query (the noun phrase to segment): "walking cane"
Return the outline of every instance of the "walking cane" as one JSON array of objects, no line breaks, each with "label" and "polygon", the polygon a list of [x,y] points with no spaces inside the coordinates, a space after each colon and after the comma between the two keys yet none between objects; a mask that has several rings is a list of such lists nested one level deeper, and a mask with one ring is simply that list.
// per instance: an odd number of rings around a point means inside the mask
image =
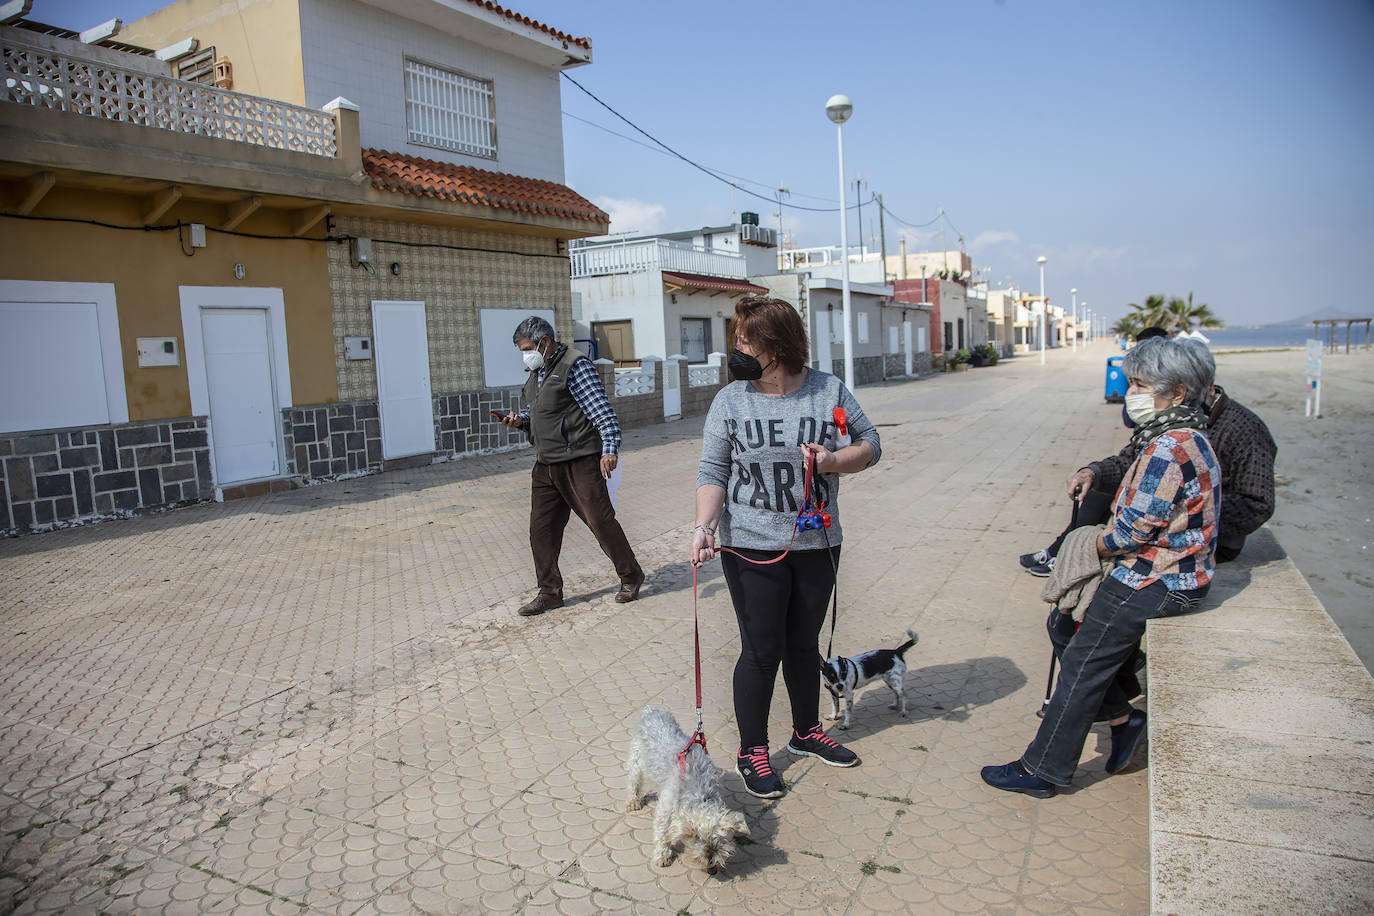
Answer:
[{"label": "walking cane", "polygon": [[[1044,698],[1041,706],[1036,711],[1037,717],[1043,718],[1050,702],[1055,681],[1057,658],[1052,643],[1051,657]],[[1078,527],[1079,496],[1082,491],[1081,486],[1075,490],[1072,502],[1070,531]]]}]

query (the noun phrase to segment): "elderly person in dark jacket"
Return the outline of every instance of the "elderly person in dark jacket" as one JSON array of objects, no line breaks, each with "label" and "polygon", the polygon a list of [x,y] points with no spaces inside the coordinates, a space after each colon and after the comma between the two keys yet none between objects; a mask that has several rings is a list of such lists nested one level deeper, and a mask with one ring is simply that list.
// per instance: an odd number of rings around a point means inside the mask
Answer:
[{"label": "elderly person in dark jacket", "polygon": [[[1206,433],[1219,460],[1225,487],[1221,508],[1216,561],[1231,562],[1239,555],[1248,535],[1259,529],[1273,514],[1275,507],[1274,466],[1277,448],[1268,428],[1256,414],[1230,398],[1222,387],[1213,385],[1203,399],[1202,408],[1206,416]],[[1106,517],[1112,496],[1140,450],[1134,437],[1118,454],[1092,462],[1069,477],[1066,482],[1067,495],[1080,501],[1076,515],[1078,524],[1098,524]],[[1032,575],[1047,576],[1053,570],[1053,563],[1068,528],[1048,548],[1021,556],[1020,562]],[[1192,348],[1215,371],[1215,361],[1204,343],[1178,338],[1177,342]]]},{"label": "elderly person in dark jacket", "polygon": [[[1138,427],[1133,438],[1137,457],[1124,474],[1113,503],[1111,520],[1097,540],[1097,555],[1115,562],[1088,606],[1081,627],[1062,643],[1061,672],[1037,734],[1020,758],[1005,765],[982,768],[982,780],[996,788],[1048,799],[1070,783],[1092,723],[1101,709],[1111,715],[1112,745],[1105,769],[1114,774],[1127,765],[1145,732],[1146,718],[1116,686],[1115,673],[1134,650],[1150,619],[1191,611],[1211,586],[1223,474],[1203,428],[1202,398],[1211,390],[1213,363],[1203,349],[1180,340],[1152,339],[1139,344],[1127,354],[1122,366],[1130,384],[1126,402]],[[1052,633],[1056,630],[1056,609],[1048,622]]]}]

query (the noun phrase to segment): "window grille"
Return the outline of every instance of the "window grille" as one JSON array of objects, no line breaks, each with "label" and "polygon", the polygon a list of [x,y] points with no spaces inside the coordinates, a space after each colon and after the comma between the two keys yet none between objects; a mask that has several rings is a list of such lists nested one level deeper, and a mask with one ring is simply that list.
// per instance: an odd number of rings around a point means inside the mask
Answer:
[{"label": "window grille", "polygon": [[410,142],[495,160],[497,152],[493,86],[492,81],[479,79],[424,63],[407,59],[405,63],[405,84],[408,138]]}]

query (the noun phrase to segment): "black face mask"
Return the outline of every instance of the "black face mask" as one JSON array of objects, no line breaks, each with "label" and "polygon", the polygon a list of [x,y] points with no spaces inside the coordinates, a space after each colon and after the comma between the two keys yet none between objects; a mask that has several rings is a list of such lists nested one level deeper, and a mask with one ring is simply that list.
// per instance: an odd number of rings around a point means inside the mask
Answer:
[{"label": "black face mask", "polygon": [[[728,368],[735,379],[750,381],[761,379],[765,369],[754,356],[742,352],[736,348],[732,350],[728,362]],[[770,361],[769,368],[774,364]]]}]

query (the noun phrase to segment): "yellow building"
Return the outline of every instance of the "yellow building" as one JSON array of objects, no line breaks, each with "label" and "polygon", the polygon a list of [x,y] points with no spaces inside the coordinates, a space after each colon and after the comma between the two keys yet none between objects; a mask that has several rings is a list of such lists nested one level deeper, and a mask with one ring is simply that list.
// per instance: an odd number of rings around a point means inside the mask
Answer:
[{"label": "yellow building", "polygon": [[[564,334],[572,329],[567,240],[606,231],[607,215],[563,184],[558,70],[590,62],[591,43],[480,4],[270,0],[230,19],[238,4],[184,0],[93,44],[69,31],[18,19],[0,26],[7,91],[0,103],[0,191],[5,242],[0,251],[0,530],[20,531],[377,470],[390,461],[419,461],[518,443],[484,411],[515,407],[520,376],[509,332],[528,313],[545,313]],[[399,105],[386,106],[376,87],[385,82],[399,93]]]}]

